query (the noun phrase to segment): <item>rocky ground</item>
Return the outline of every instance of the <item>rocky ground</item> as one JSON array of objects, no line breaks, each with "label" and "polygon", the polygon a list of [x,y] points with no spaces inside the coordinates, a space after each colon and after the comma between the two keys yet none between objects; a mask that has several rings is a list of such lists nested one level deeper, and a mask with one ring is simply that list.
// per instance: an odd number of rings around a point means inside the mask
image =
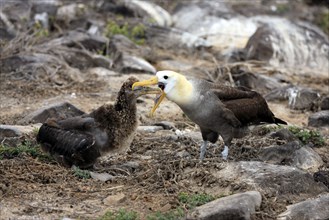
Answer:
[{"label": "rocky ground", "polygon": [[[0,2],[0,165],[0,219],[210,219],[211,212],[218,219],[329,219],[329,78],[328,1],[259,1],[238,3],[233,1],[166,1],[162,0],[142,1],[133,0],[121,1],[25,1],[14,0]],[[276,116],[288,122],[289,126],[264,125],[254,128],[248,136],[233,141],[228,161],[223,161],[219,155],[223,146],[222,139],[209,148],[204,161],[199,161],[199,147],[202,141],[198,127],[186,117],[174,103],[163,101],[154,118],[149,116],[154,97],[145,96],[138,99],[140,124],[133,142],[127,154],[111,155],[103,158],[90,170],[61,167],[53,158],[42,152],[35,140],[37,130],[48,117],[67,117],[88,112],[105,103],[113,103],[123,81],[132,75],[143,81],[162,69],[171,69],[187,75],[233,86],[245,86],[261,93]]]}]

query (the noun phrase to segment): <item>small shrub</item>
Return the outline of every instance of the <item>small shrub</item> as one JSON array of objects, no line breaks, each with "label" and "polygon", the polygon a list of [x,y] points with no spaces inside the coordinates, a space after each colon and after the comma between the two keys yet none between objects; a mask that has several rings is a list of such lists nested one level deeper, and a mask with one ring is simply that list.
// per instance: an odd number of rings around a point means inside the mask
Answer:
[{"label": "small shrub", "polygon": [[37,21],[34,25],[33,27],[36,37],[47,37],[49,36],[49,32],[48,29],[47,29],[43,27],[42,26],[41,22]]},{"label": "small shrub", "polygon": [[73,165],[72,171],[73,169],[74,176],[75,176],[82,179],[87,179],[91,178],[90,172],[87,170],[83,170],[78,167],[74,166]]},{"label": "small shrub", "polygon": [[125,23],[122,25],[120,25],[113,21],[109,21],[111,22],[108,22],[106,27],[105,30],[105,35],[108,37],[110,37],[117,34],[123,35],[127,37],[131,40],[137,44],[144,44],[145,40],[145,27],[143,24],[139,24],[131,28],[128,27],[130,26],[126,23]]},{"label": "small shrub", "polygon": [[288,129],[304,144],[312,143],[317,146],[323,146],[325,143],[325,141],[321,134],[318,131],[314,130],[310,130],[301,128],[294,126],[289,126]]},{"label": "small shrub", "polygon": [[120,209],[118,212],[114,212],[110,211],[107,212],[102,216],[97,220],[137,220],[139,219],[138,214],[134,211],[128,211],[124,209]]},{"label": "small shrub", "polygon": [[205,194],[192,194],[184,193],[185,192],[178,194],[178,200],[185,205],[187,209],[192,209],[197,206],[200,206],[209,202],[215,199],[215,197],[211,195]]},{"label": "small shrub", "polygon": [[52,157],[47,154],[44,154],[41,149],[39,145],[32,145],[30,142],[26,141],[19,145],[14,147],[10,146],[2,145],[0,145],[0,159],[6,158],[9,159],[20,156],[24,154],[30,155],[31,156],[35,158],[37,157],[38,158],[45,161],[51,161],[52,159]]},{"label": "small shrub", "polygon": [[157,212],[154,214],[150,215],[145,218],[148,220],[175,220],[183,218],[185,215],[184,210],[181,208],[177,208],[174,210],[172,210],[165,213]]}]

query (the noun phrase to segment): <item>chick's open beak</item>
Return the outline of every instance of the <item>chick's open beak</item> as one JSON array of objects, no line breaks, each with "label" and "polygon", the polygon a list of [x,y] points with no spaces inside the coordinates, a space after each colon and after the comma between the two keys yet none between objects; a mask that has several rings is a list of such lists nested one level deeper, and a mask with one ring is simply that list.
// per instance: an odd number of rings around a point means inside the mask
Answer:
[{"label": "chick's open beak", "polygon": [[[153,107],[151,111],[151,116],[153,116],[155,111],[163,100],[166,95],[165,95],[164,91],[158,88],[157,91],[158,92],[153,92],[153,94],[161,94],[157,96],[156,97],[155,102]],[[156,77],[152,77],[151,79],[138,82],[137,82],[132,85],[132,89],[135,90],[135,88],[139,86],[143,86],[145,88],[144,86],[157,85],[158,83],[158,78]],[[152,94],[152,92],[148,92],[150,93],[144,93],[147,94]]]}]

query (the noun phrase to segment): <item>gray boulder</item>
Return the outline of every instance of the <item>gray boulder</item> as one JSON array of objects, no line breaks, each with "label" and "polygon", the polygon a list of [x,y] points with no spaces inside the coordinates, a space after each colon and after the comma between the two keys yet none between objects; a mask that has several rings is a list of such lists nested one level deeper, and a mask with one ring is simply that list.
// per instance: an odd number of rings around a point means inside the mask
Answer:
[{"label": "gray boulder", "polygon": [[293,159],[292,163],[290,165],[307,171],[311,171],[313,172],[318,170],[324,163],[322,159],[318,153],[314,151],[311,147],[305,146],[302,147],[294,152]]},{"label": "gray boulder", "polygon": [[285,128],[281,129],[270,134],[270,137],[275,138],[277,138],[281,140],[285,140],[289,142],[293,141],[297,141],[298,139],[291,131]]},{"label": "gray boulder", "polygon": [[329,41],[327,36],[319,29],[311,24],[299,22],[292,22],[283,18],[279,18],[258,16],[253,18],[256,21],[264,25],[259,25],[258,29],[250,38],[245,48],[246,59],[254,59],[263,61],[267,61],[273,65],[278,66],[283,65],[289,67],[299,67],[301,66],[319,69],[319,74],[323,75],[328,69],[328,59]]},{"label": "gray boulder", "polygon": [[262,149],[259,155],[260,159],[267,162],[275,164],[283,164],[292,166],[303,170],[310,171],[316,171],[323,165],[323,161],[319,155],[311,148],[307,146],[301,146],[301,143],[298,141],[294,141],[283,145],[277,146],[273,146],[267,147]]},{"label": "gray boulder", "polygon": [[317,92],[311,89],[298,87],[292,87],[288,89],[287,89],[289,100],[289,106],[291,109],[302,110],[309,110],[313,108],[320,97],[320,94]]},{"label": "gray boulder", "polygon": [[314,196],[327,191],[327,188],[321,183],[316,183],[311,175],[295,167],[276,165],[253,161],[241,161],[239,162],[231,162],[223,169],[213,174],[219,179],[236,184],[246,185],[270,197],[275,196],[279,201],[286,200],[294,201]]},{"label": "gray boulder", "polygon": [[320,106],[321,110],[329,110],[329,96],[325,96],[327,97],[323,97],[321,101]]},{"label": "gray boulder", "polygon": [[317,127],[322,127],[329,126],[329,110],[323,110],[325,111],[320,111],[313,114],[309,116],[308,121],[308,126]]},{"label": "gray boulder", "polygon": [[313,175],[314,180],[317,182],[322,182],[329,190],[329,170],[322,170],[315,172]]},{"label": "gray boulder", "polygon": [[134,72],[134,73],[138,72],[155,73],[156,69],[147,61],[141,57],[149,52],[147,48],[142,48],[133,43],[130,39],[122,35],[115,35],[111,38],[109,46],[110,56],[113,60],[113,65],[115,69],[121,72]]},{"label": "gray boulder", "polygon": [[287,211],[284,211],[286,212],[280,214],[277,219],[280,220],[322,220],[329,219],[329,193],[322,195],[317,198],[308,200],[291,205],[287,206]]},{"label": "gray boulder", "polygon": [[70,31],[66,33],[62,36],[62,37],[51,40],[40,46],[43,47],[48,46],[52,48],[60,46],[66,46],[71,48],[73,47],[81,49],[85,49],[96,52],[103,51],[107,48],[109,41],[106,37],[89,34],[83,31]]},{"label": "gray boulder", "polygon": [[245,66],[241,66],[237,65],[231,68],[231,70],[232,76],[236,85],[238,86],[242,86],[247,88],[259,91],[263,93],[275,90],[276,89],[282,87],[282,84],[278,79],[264,75],[256,73],[250,72]]},{"label": "gray boulder", "polygon": [[34,112],[33,112],[26,116],[18,122],[19,124],[38,123],[43,123],[49,118],[63,119],[76,116],[79,116],[85,113],[73,105],[67,102],[62,102],[64,103],[57,103],[50,106],[45,107]]},{"label": "gray boulder", "polygon": [[161,26],[171,26],[172,22],[172,19],[170,14],[164,9],[158,5],[151,2],[138,0],[125,0],[124,5],[132,11],[137,15],[138,15],[145,18],[144,19],[149,21],[151,20],[157,24]]},{"label": "gray boulder", "polygon": [[241,219],[249,220],[251,214],[255,213],[255,210],[259,208],[261,204],[262,199],[261,194],[257,191],[247,191],[249,192],[235,194],[233,195],[218,199],[196,208],[190,213],[188,215],[186,219],[191,220],[197,219],[200,220],[226,220]]},{"label": "gray boulder", "polygon": [[319,100],[320,100],[320,94],[312,89],[291,85],[287,85],[289,86],[285,86],[277,88],[273,90],[265,95],[265,99],[268,101],[275,101],[273,100],[281,101],[288,100],[288,102],[289,108],[299,110],[310,110],[316,108],[317,108]]},{"label": "gray boulder", "polygon": [[288,165],[292,163],[295,151],[299,150],[301,147],[300,143],[298,141],[294,141],[283,145],[266,147],[261,149],[259,156],[259,157],[262,161],[274,164],[283,164]]},{"label": "gray boulder", "polygon": [[93,53],[86,50],[83,50],[75,48],[70,48],[63,46],[57,46],[49,50],[49,53],[55,54],[58,56],[63,58],[70,67],[77,68],[80,70],[84,70],[90,68],[98,67],[102,67],[110,70],[113,64],[113,61],[107,57],[101,55],[93,54]]}]

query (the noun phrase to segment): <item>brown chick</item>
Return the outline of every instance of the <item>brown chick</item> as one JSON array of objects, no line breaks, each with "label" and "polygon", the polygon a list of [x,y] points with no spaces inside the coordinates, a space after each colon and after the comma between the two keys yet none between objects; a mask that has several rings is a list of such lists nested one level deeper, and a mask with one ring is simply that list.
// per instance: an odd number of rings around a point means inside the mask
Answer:
[{"label": "brown chick", "polygon": [[43,150],[55,156],[56,160],[61,164],[69,167],[75,165],[81,168],[87,168],[92,166],[98,158],[109,153],[124,152],[129,148],[134,136],[138,124],[136,103],[137,97],[148,92],[144,87],[144,91],[133,92],[131,88],[133,84],[139,80],[131,76],[122,86],[118,94],[115,104],[106,104],[93,111],[89,114],[84,115],[61,120],[50,119],[40,127],[37,137],[37,141],[41,144]]}]

